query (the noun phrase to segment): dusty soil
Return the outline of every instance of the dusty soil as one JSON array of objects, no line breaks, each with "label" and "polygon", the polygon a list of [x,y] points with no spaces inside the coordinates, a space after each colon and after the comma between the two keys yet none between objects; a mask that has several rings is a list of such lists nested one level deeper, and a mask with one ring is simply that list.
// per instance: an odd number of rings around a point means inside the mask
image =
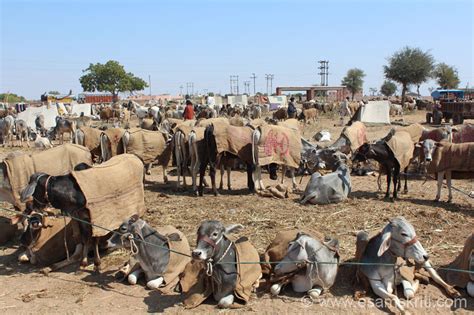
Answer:
[{"label": "dusty soil", "polygon": [[[233,191],[222,191],[220,196],[214,197],[207,190],[204,198],[193,197],[189,190],[175,190],[176,177],[172,175],[170,184],[163,184],[161,168],[154,168],[151,175],[146,178],[146,202],[148,210],[144,218],[154,226],[170,224],[185,232],[191,244],[195,244],[195,233],[200,222],[206,219],[217,219],[227,223],[241,223],[246,227],[242,234],[248,236],[261,253],[278,231],[285,228],[312,228],[339,239],[342,262],[352,258],[355,251],[355,233],[360,230],[379,231],[391,217],[404,215],[415,227],[420,240],[431,256],[432,263],[437,266],[449,263],[461,249],[465,239],[474,229],[474,200],[455,191],[453,203],[435,203],[436,183],[432,181],[413,180],[409,181],[409,193],[400,195],[400,199],[393,203],[383,200],[383,193],[377,191],[376,177],[352,177],[353,189],[349,199],[341,204],[322,206],[302,206],[297,202],[299,194],[295,193],[287,200],[270,199],[248,194],[246,190],[246,175],[241,172],[232,172]],[[128,313],[132,312],[207,313],[213,312],[234,313],[240,311],[259,313],[321,313],[326,314],[361,313],[396,313],[395,306],[388,304],[382,307],[373,295],[360,302],[353,301],[351,282],[353,278],[353,270],[346,266],[341,266],[336,284],[317,301],[310,301],[301,294],[294,294],[289,287],[278,297],[274,298],[261,289],[242,310],[218,311],[213,300],[188,312],[180,305],[182,298],[179,294],[167,296],[145,289],[142,282],[135,286],[120,282],[113,276],[127,258],[127,252],[117,251],[104,256],[102,274],[94,274],[91,266],[78,272],[76,266],[44,276],[37,267],[19,264],[16,259],[17,242],[12,242],[0,250],[0,309],[1,313]],[[415,299],[407,309],[416,314],[471,313],[474,309],[474,299],[467,297],[465,291],[461,291],[466,303],[459,308],[454,306],[441,289],[434,285],[422,285]],[[334,126],[335,121],[330,117],[322,117],[317,123],[304,128],[304,136],[310,138],[317,130],[328,129],[336,139],[342,128]],[[385,135],[390,126],[369,127],[369,141]],[[454,180],[453,185],[460,190],[469,192],[474,190],[474,182],[470,180]],[[424,122],[425,111],[405,116],[408,122]],[[309,178],[305,177],[299,187],[303,190]],[[447,200],[447,191],[443,189],[442,199]],[[264,175],[265,182],[270,183],[268,176]],[[0,149],[3,156],[8,149]]]}]

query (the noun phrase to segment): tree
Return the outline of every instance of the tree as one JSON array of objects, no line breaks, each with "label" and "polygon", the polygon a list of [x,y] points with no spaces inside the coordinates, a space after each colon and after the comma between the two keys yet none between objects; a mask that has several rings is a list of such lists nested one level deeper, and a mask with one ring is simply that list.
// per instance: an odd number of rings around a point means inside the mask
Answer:
[{"label": "tree", "polygon": [[371,96],[375,96],[376,92],[377,94],[377,89],[373,87],[369,88],[369,90],[371,94]]},{"label": "tree", "polygon": [[457,88],[460,83],[457,70],[455,67],[447,65],[446,63],[439,63],[435,68],[432,75],[436,80],[440,88],[445,89],[450,89]]},{"label": "tree", "polygon": [[387,80],[385,80],[380,89],[381,93],[385,96],[387,97],[391,96],[396,92],[397,88],[396,84],[394,82]]},{"label": "tree", "polygon": [[0,102],[11,103],[17,103],[26,102],[26,99],[22,96],[16,95],[18,94],[5,93],[1,93],[0,96]]},{"label": "tree", "polygon": [[365,74],[362,69],[354,68],[349,70],[348,71],[346,77],[344,77],[341,83],[343,85],[350,91],[352,96],[352,101],[354,98],[354,96],[356,92],[362,91],[363,83],[363,79],[365,76]]},{"label": "tree", "polygon": [[111,60],[104,64],[97,63],[95,64],[90,64],[88,68],[82,71],[85,73],[79,80],[84,91],[92,92],[99,91],[106,91],[112,93],[114,99],[117,97],[118,93],[127,91],[131,93],[142,90],[147,87],[147,83],[142,79],[135,76],[131,73],[127,73],[122,65],[121,65],[116,61]]},{"label": "tree", "polygon": [[402,105],[405,101],[405,94],[409,85],[415,85],[419,87],[422,83],[428,80],[433,69],[434,59],[429,52],[424,52],[418,48],[406,47],[395,53],[388,60],[388,65],[384,66],[384,72],[387,79],[394,80],[402,85]]},{"label": "tree", "polygon": [[60,92],[59,92],[55,90],[53,91],[49,91],[48,94],[51,95],[60,95]]}]

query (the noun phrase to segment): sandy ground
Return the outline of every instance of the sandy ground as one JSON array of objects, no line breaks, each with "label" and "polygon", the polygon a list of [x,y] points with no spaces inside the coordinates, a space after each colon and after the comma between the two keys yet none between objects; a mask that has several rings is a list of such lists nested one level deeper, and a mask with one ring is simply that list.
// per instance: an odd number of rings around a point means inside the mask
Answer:
[{"label": "sandy ground", "polygon": [[[355,233],[359,230],[376,231],[381,229],[391,217],[404,215],[415,227],[420,240],[431,256],[432,263],[436,266],[449,263],[461,249],[465,239],[474,229],[474,200],[455,191],[453,203],[435,203],[436,183],[432,181],[413,180],[409,182],[409,194],[400,194],[400,199],[394,203],[383,200],[383,193],[377,191],[376,177],[352,177],[353,189],[349,199],[341,204],[322,206],[302,206],[298,203],[299,193],[295,193],[285,200],[263,198],[246,193],[246,175],[241,172],[232,172],[233,191],[223,191],[216,198],[207,191],[205,196],[200,198],[192,196],[189,190],[175,190],[176,178],[172,174],[170,184],[163,184],[161,168],[154,168],[151,175],[146,178],[146,203],[148,210],[144,218],[153,226],[170,224],[183,231],[193,246],[198,225],[205,219],[217,219],[227,223],[241,223],[246,227],[242,234],[248,237],[262,253],[276,233],[283,228],[312,228],[339,239],[342,262],[352,258],[355,251]],[[37,267],[19,264],[16,260],[16,241],[0,249],[0,312],[9,314],[98,313],[162,312],[177,313],[233,313],[242,311],[262,314],[301,313],[341,314],[349,312],[357,314],[396,313],[396,308],[390,304],[382,305],[372,296],[358,302],[352,300],[352,286],[353,270],[346,266],[340,267],[336,284],[316,301],[311,301],[302,294],[294,294],[289,287],[278,297],[272,297],[261,289],[242,310],[217,310],[212,299],[195,309],[186,312],[180,304],[183,298],[178,294],[167,296],[145,289],[141,281],[136,287],[117,281],[114,274],[127,258],[127,252],[117,251],[106,255],[103,260],[104,271],[100,274],[94,274],[91,266],[78,272],[76,266],[44,276]],[[461,292],[464,298],[461,307],[455,306],[436,285],[422,285],[417,295],[408,307],[408,311],[417,314],[471,313],[474,309],[474,299],[467,297],[465,291]],[[310,138],[317,130],[328,129],[336,139],[342,128],[335,126],[331,117],[325,117],[304,129],[304,136]],[[474,180],[456,180],[452,182],[456,188],[469,192],[474,190]],[[369,141],[385,135],[390,126],[378,127],[369,127]],[[408,122],[424,122],[425,111],[405,116]],[[303,190],[309,178],[305,177],[299,187]],[[447,200],[447,191],[443,189],[442,200]],[[271,183],[265,173],[264,182]],[[0,149],[5,155],[6,149]],[[397,295],[402,296],[400,289]]]}]

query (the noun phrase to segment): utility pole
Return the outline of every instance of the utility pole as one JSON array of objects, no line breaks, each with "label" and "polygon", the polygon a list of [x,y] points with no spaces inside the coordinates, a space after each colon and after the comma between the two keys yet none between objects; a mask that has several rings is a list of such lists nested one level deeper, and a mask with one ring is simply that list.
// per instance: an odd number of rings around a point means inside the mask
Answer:
[{"label": "utility pole", "polygon": [[245,93],[249,95],[250,95],[250,81],[244,81],[244,93]]},{"label": "utility pole", "polygon": [[253,93],[255,96],[256,92],[256,85],[255,81],[256,83],[256,78],[257,78],[255,74],[256,73],[252,73],[252,77],[251,75],[250,79],[253,79]]},{"label": "utility pole", "polygon": [[329,65],[328,67],[329,61],[325,60],[321,60],[317,62],[321,65],[317,68],[321,71],[318,73],[320,76],[320,85],[323,86],[328,86],[328,74]]},{"label": "utility pole", "polygon": [[151,96],[151,75],[147,76],[149,77],[149,96]]},{"label": "utility pole", "polygon": [[183,85],[180,85],[179,89],[180,87],[180,95],[184,94],[183,93]]},{"label": "utility pole", "polygon": [[189,95],[194,95],[194,83],[192,82],[187,82],[186,85],[186,94]]},{"label": "utility pole", "polygon": [[238,96],[239,92],[239,76],[237,75],[230,75],[230,94],[234,94],[234,91]]},{"label": "utility pole", "polygon": [[271,95],[272,89],[272,82],[274,78],[274,74],[265,74],[265,78],[267,83],[267,95]]}]

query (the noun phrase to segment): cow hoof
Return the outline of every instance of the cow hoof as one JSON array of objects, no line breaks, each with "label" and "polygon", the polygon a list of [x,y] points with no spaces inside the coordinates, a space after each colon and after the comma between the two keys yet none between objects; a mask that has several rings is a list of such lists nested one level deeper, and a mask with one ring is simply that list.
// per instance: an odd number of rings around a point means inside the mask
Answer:
[{"label": "cow hoof", "polygon": [[150,289],[154,290],[159,288],[163,282],[163,277],[159,277],[159,278],[147,282],[147,287]]},{"label": "cow hoof", "polygon": [[26,263],[30,261],[30,260],[26,253],[23,253],[18,256],[18,261],[21,263]]},{"label": "cow hoof", "polygon": [[134,274],[130,274],[127,278],[128,283],[131,285],[135,285],[137,283],[138,277]]},{"label": "cow hoof", "polygon": [[435,202],[437,202],[435,203],[439,202],[439,198],[435,198],[434,201]]},{"label": "cow hoof", "polygon": [[276,283],[278,284],[275,284],[271,286],[271,290],[270,290],[272,295],[276,296],[280,294],[282,286],[283,285]]},{"label": "cow hoof", "polygon": [[52,273],[52,268],[48,267],[43,268],[41,269],[41,273],[46,276],[48,276],[51,271]]},{"label": "cow hoof", "polygon": [[404,190],[403,192],[404,194],[408,194],[408,190]]},{"label": "cow hoof", "polygon": [[100,274],[102,269],[100,265],[94,265],[94,271],[96,274]]},{"label": "cow hoof", "polygon": [[228,308],[233,304],[234,300],[234,295],[231,294],[231,295],[225,297],[219,300],[218,305],[219,308]]},{"label": "cow hoof", "polygon": [[316,288],[312,289],[308,291],[307,292],[311,299],[317,299],[320,295],[322,291],[322,289],[320,288]]},{"label": "cow hoof", "polygon": [[151,171],[149,170],[147,170],[146,173],[146,175],[151,175]]}]

